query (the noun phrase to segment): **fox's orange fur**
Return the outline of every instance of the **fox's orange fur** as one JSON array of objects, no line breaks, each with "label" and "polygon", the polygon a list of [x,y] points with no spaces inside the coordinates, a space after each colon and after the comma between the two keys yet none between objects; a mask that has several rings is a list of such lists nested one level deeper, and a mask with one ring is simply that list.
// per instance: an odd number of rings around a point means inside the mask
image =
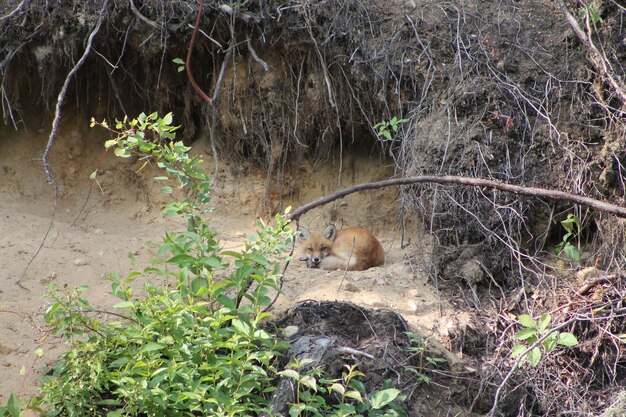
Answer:
[{"label": "fox's orange fur", "polygon": [[363,228],[353,227],[340,230],[336,230],[335,226],[330,225],[322,233],[316,232],[302,238],[300,260],[306,260],[308,268],[319,268],[327,270],[364,270],[384,263],[384,250],[381,244],[369,230]]}]

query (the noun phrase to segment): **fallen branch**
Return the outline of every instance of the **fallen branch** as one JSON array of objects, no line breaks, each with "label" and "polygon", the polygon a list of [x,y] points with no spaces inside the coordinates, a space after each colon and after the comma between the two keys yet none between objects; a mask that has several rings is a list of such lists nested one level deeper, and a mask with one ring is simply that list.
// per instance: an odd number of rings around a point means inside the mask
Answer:
[{"label": "fallen branch", "polygon": [[61,116],[61,108],[68,88],[71,81],[78,70],[86,60],[92,48],[93,39],[94,39],[100,28],[105,16],[105,12],[108,6],[108,0],[105,0],[99,14],[99,18],[93,30],[89,36],[88,41],[83,54],[79,60],[66,77],[65,81],[58,96],[55,110],[55,114],[48,142],[43,155],[43,165],[48,183],[53,183],[53,178],[49,164],[49,155],[56,137],[57,132]]},{"label": "fallen branch", "polygon": [[613,204],[587,197],[559,191],[533,187],[527,187],[509,184],[498,181],[460,176],[441,176],[425,175],[419,176],[393,179],[361,184],[341,190],[329,195],[304,205],[288,215],[289,219],[298,219],[305,213],[312,209],[326,204],[353,193],[361,191],[384,188],[394,186],[409,185],[423,183],[434,183],[446,185],[461,185],[493,189],[520,195],[543,198],[559,201],[566,201],[618,216],[626,219],[626,208]]}]

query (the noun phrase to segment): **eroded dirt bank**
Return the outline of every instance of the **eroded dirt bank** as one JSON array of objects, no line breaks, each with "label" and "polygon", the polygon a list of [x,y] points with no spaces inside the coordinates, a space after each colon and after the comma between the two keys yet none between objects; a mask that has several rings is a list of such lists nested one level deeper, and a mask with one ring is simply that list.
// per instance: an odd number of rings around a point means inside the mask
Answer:
[{"label": "eroded dirt bank", "polygon": [[[139,266],[155,252],[146,242],[158,240],[163,230],[182,226],[158,212],[165,198],[149,178],[156,173],[136,162],[101,158],[107,133],[86,127],[90,117],[112,120],[146,111],[173,112],[182,140],[204,155],[214,147],[222,160],[212,222],[224,244],[236,246],[253,229],[255,218],[309,201],[355,183],[418,174],[454,174],[559,189],[623,205],[626,173],[623,72],[625,9],[617,2],[537,1],[357,1],[251,2],[240,6],[209,2],[200,14],[199,35],[186,66],[217,105],[215,114],[192,86],[178,59],[186,57],[198,10],[198,2],[166,1],[51,2],[10,0],[0,5],[0,94],[4,127],[0,134],[0,229],[2,312],[0,401],[13,391],[32,393],[37,372],[63,345],[46,334],[41,318],[46,283],[90,285],[89,295],[104,307],[108,301],[103,273],[126,273],[131,267],[130,252]],[[564,323],[582,340],[578,347],[551,352],[539,368],[517,367],[494,410],[505,416],[599,414],[616,402],[624,377],[622,301],[626,292],[625,221],[578,207],[475,188],[424,186],[356,194],[307,214],[301,221],[312,229],[328,223],[371,226],[389,252],[385,267],[347,275],[308,270],[296,262],[289,267],[277,308],[287,308],[303,298],[349,300],[363,305],[393,308],[438,343],[477,366],[456,375],[454,386],[464,388],[464,408],[484,414],[492,408],[495,392],[515,362],[510,357],[520,314],[553,314],[553,324]],[[61,121],[49,159],[57,187],[45,183],[40,161],[56,113]],[[566,240],[577,249],[580,261],[556,256],[554,252]],[[568,238],[562,222],[573,214],[582,226]],[[380,137],[377,122],[404,120]],[[45,358],[35,361],[32,353],[42,343]],[[98,167],[98,183],[92,186],[88,176]],[[69,88],[60,102],[57,96],[66,82]],[[407,247],[400,248],[403,223]],[[17,377],[23,365],[28,377]]]}]

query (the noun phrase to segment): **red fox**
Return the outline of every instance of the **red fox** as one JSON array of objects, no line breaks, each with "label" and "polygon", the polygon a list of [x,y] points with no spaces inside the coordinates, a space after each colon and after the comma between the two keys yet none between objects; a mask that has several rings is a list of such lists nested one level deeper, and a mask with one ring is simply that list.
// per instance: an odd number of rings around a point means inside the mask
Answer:
[{"label": "red fox", "polygon": [[327,270],[364,270],[384,263],[385,257],[384,250],[381,244],[369,230],[362,228],[355,227],[338,230],[334,225],[330,225],[321,233],[317,232],[311,233],[306,232],[301,234],[300,260],[306,260],[308,268],[319,268]]}]

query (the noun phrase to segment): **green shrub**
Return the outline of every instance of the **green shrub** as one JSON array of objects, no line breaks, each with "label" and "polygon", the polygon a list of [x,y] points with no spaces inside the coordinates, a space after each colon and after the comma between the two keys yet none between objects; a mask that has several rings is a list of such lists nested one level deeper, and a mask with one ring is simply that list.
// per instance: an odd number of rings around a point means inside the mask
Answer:
[{"label": "green shrub", "polygon": [[[158,252],[163,262],[122,278],[114,274],[109,275],[113,295],[120,300],[105,320],[100,318],[83,295],[84,286],[73,290],[53,288],[50,295],[54,302],[45,315],[47,323],[70,340],[70,350],[60,356],[40,390],[39,402],[54,415],[70,416],[107,415],[187,416],[192,415],[255,415],[263,409],[274,378],[274,362],[281,347],[276,337],[261,329],[260,322],[269,315],[262,310],[271,302],[267,292],[275,288],[280,267],[273,259],[279,256],[286,260],[285,251],[294,235],[283,216],[276,216],[275,227],[259,222],[259,232],[239,251],[225,251],[220,248],[215,233],[207,225],[202,216],[210,211],[210,184],[199,157],[188,155],[188,148],[175,140],[171,113],[160,119],[155,113],[150,115],[141,114],[136,120],[117,122],[115,130],[109,128],[106,122],[96,123],[115,132],[118,137],[105,143],[117,156],[128,157],[134,154],[163,168],[167,175],[156,179],[164,182],[163,191],[169,194],[175,184],[184,190],[185,199],[172,201],[163,211],[168,214],[181,216],[187,220],[186,231],[166,233]],[[135,296],[129,284],[141,277],[145,280],[142,294]]]},{"label": "green shrub", "polygon": [[[275,367],[278,356],[290,347],[260,327],[261,321],[271,316],[263,310],[270,304],[269,291],[278,291],[279,261],[284,261],[295,236],[286,219],[278,214],[272,227],[259,220],[257,234],[249,238],[240,251],[225,251],[219,245],[215,232],[209,228],[203,216],[210,212],[210,180],[201,167],[202,159],[188,156],[189,148],[176,141],[171,113],[161,118],[155,113],[117,122],[114,129],[105,122],[91,122],[111,130],[117,137],[106,142],[105,147],[120,157],[136,156],[163,169],[167,175],[155,178],[164,184],[161,191],[173,195],[174,185],[182,190],[183,199],[174,199],[163,212],[186,219],[186,231],[166,233],[152,265],[123,277],[110,273],[111,293],[119,300],[110,312],[96,311],[83,294],[85,288],[51,288],[49,295],[53,301],[44,318],[55,332],[67,338],[70,350],[61,354],[44,380],[39,396],[31,402],[31,407],[42,407],[51,416],[238,416],[269,415],[268,400],[279,375]],[[307,403],[318,407],[313,415],[400,415],[399,391],[388,387],[364,401],[365,389],[356,378],[359,374],[352,369],[342,381],[330,381],[328,390],[304,392]],[[16,417],[21,411],[19,400],[13,397],[1,412]],[[333,405],[326,405],[325,398],[338,393],[340,385],[345,391]],[[135,295],[131,283],[143,279],[143,291]],[[292,406],[291,415],[310,415],[296,411],[300,403]]]}]

